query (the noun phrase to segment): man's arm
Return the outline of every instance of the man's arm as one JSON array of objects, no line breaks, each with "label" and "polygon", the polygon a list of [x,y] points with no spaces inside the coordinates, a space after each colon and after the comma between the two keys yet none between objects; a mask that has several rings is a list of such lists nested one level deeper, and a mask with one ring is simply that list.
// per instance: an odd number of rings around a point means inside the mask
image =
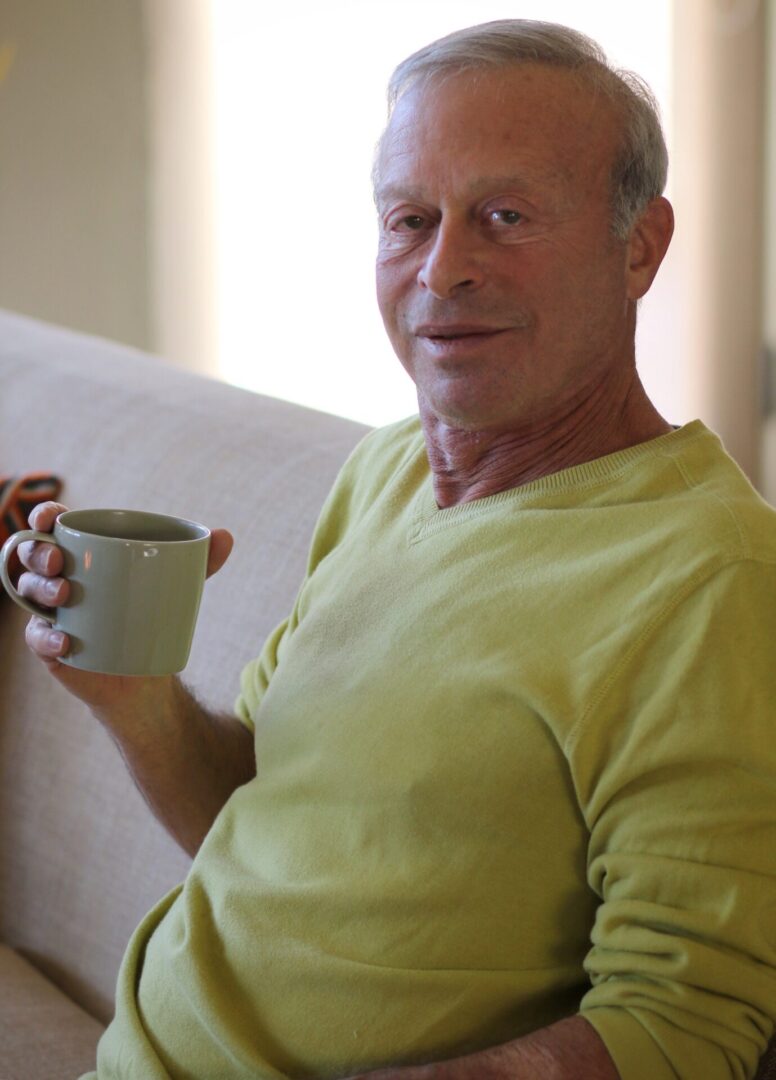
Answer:
[{"label": "man's arm", "polygon": [[116,742],[134,781],[154,815],[186,852],[194,856],[221,809],[235,789],[254,777],[256,769],[252,734],[236,718],[207,712],[176,677],[150,680],[130,699],[109,710],[91,710]]},{"label": "man's arm", "polygon": [[[27,626],[26,640],[30,648],[68,691],[85,703],[115,740],[134,780],[155,816],[190,855],[194,855],[223,805],[235,789],[256,775],[252,735],[235,717],[209,714],[176,677],[122,677],[81,671],[58,662],[66,653],[70,642],[41,618],[34,617]],[[61,576],[62,557],[58,547],[40,543],[20,545],[19,554],[26,571],[19,580],[19,591],[45,607],[65,603],[70,586]],[[222,567],[232,548],[232,537],[223,530],[213,531],[208,566],[209,576]],[[31,514],[31,527],[48,533],[63,506],[45,502]]]},{"label": "man's arm", "polygon": [[383,1069],[349,1078],[349,1080],[619,1080],[619,1074],[602,1040],[592,1026],[578,1014],[516,1040],[481,1052],[443,1062],[421,1066]]}]

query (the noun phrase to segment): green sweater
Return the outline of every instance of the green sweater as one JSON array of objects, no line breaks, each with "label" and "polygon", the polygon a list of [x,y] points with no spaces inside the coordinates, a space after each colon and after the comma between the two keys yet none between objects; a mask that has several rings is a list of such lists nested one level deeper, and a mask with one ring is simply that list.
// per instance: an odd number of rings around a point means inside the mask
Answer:
[{"label": "green sweater", "polygon": [[439,511],[417,419],[371,434],[348,461],[318,521],[306,577],[291,615],[244,673],[238,715],[255,729],[258,776],[231,797],[207,837],[184,884],[150,913],[130,943],[119,980],[117,1015],[98,1049],[99,1080],[336,1078],[373,1067],[451,1057],[508,1040],[581,1010],[604,1039],[624,1080],[751,1078],[776,1016],[776,518],[700,421],[638,446],[484,499]]}]

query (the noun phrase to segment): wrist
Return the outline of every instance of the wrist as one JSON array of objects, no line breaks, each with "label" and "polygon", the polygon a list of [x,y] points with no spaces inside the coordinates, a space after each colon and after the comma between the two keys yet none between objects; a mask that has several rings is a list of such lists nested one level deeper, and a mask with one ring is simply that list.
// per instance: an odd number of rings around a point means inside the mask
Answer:
[{"label": "wrist", "polygon": [[105,727],[115,733],[127,730],[136,730],[146,726],[158,729],[167,726],[165,721],[178,713],[185,695],[185,691],[177,676],[159,676],[116,677],[114,682],[95,693],[91,701],[86,701],[93,716]]}]

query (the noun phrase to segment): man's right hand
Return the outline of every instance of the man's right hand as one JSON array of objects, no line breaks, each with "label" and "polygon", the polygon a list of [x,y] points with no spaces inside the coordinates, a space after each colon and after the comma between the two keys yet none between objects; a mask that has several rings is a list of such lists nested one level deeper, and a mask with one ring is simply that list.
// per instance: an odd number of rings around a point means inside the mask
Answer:
[{"label": "man's right hand", "polygon": [[[161,690],[161,681],[167,677],[131,677],[100,674],[78,670],[60,662],[61,658],[67,655],[70,645],[67,635],[55,629],[44,619],[34,615],[26,627],[26,641],[29,648],[67,689],[94,710],[105,711]],[[18,592],[43,607],[52,608],[66,603],[69,593],[69,583],[62,575],[63,559],[60,549],[53,543],[27,542],[19,545],[18,554],[25,571],[19,579]],[[233,545],[233,537],[224,528],[212,531],[207,571],[209,577],[225,564]],[[32,511],[29,521],[30,527],[41,532],[51,532],[58,515],[68,509],[60,503],[44,502]]]},{"label": "man's right hand", "polygon": [[[106,675],[79,670],[59,662],[69,648],[69,640],[36,615],[27,626],[26,640],[31,650],[69,691],[84,702],[117,742],[133,778],[157,818],[188,853],[193,855],[234,788],[250,781],[256,773],[252,734],[233,715],[213,713],[201,706],[176,676],[143,677]],[[19,592],[45,608],[65,604],[69,591],[68,581],[62,577],[63,559],[57,546],[43,542],[27,542],[17,548],[24,570],[18,585]],[[226,529],[212,531],[207,572],[209,576],[219,570],[229,556],[234,541]],[[42,532],[51,532],[56,518],[66,507],[49,501],[38,506],[30,516],[30,527]]]}]

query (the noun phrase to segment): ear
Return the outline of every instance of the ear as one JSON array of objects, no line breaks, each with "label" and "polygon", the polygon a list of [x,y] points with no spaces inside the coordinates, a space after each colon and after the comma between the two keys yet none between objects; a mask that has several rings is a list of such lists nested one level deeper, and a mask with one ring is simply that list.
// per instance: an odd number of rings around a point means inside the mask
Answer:
[{"label": "ear", "polygon": [[632,228],[628,241],[627,262],[627,290],[629,299],[636,300],[642,297],[649,289],[668,248],[674,230],[674,219],[673,210],[668,200],[661,196],[650,201]]}]

